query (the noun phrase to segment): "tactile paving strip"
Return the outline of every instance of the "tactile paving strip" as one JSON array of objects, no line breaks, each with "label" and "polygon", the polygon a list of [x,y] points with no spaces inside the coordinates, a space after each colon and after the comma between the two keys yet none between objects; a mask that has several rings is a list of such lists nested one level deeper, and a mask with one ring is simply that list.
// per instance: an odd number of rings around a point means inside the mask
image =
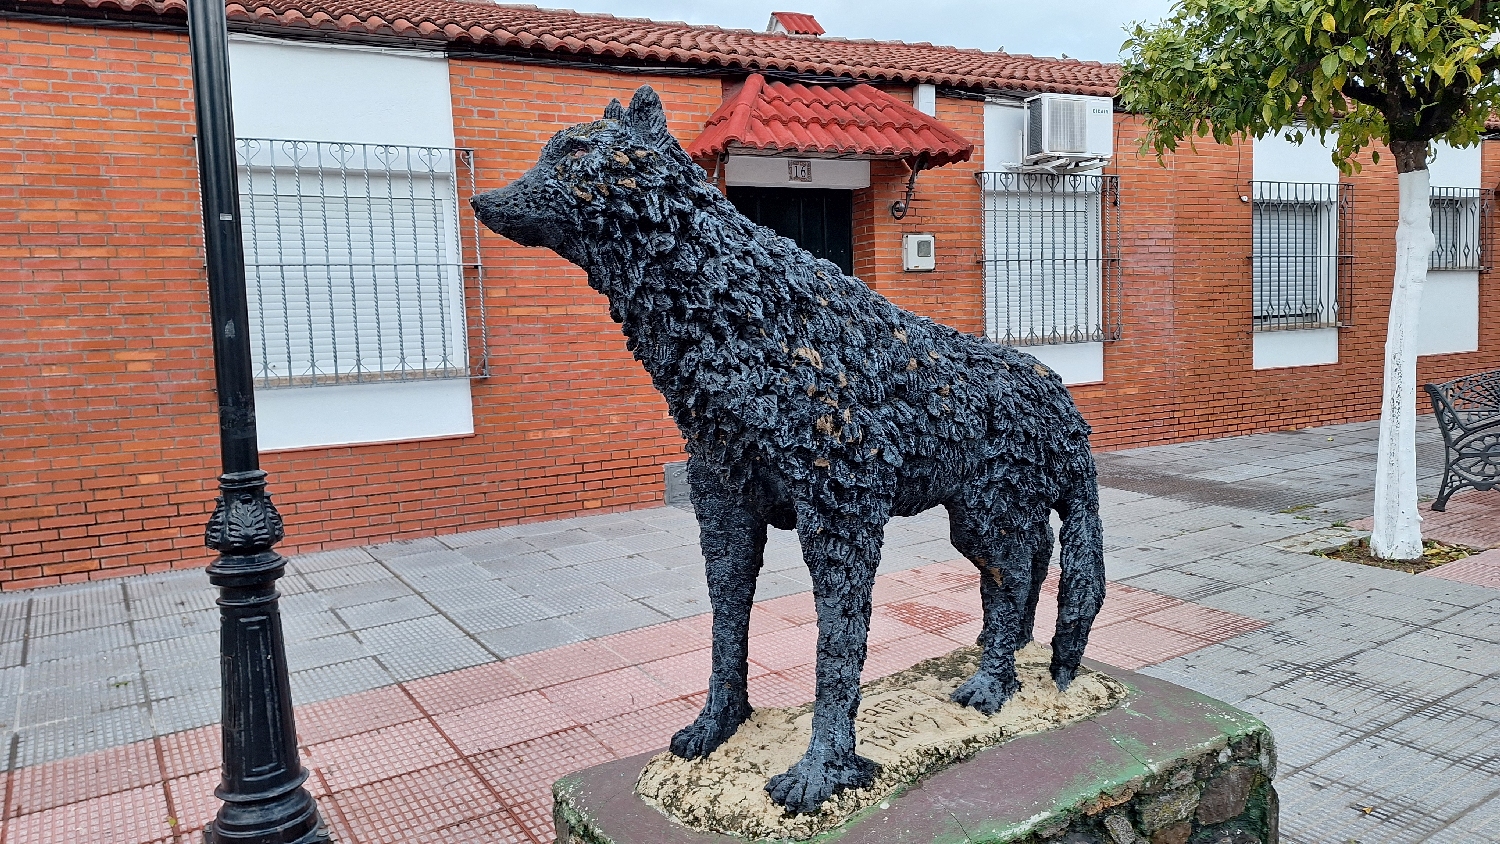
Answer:
[{"label": "tactile paving strip", "polygon": [[142,787],[160,781],[161,775],[154,744],[148,741],[126,745],[59,761],[53,764],[24,768],[12,774],[10,814],[15,815],[29,814],[118,792]]},{"label": "tactile paving strip", "polygon": [[307,748],[311,766],[317,770],[330,790],[337,792],[459,759],[457,753],[431,722],[424,719],[412,721],[314,745]]},{"label": "tactile paving strip", "polygon": [[72,803],[47,810],[11,818],[6,825],[6,841],[10,844],[74,844],[81,840],[108,841],[112,844],[141,844],[158,841],[172,834],[165,794],[161,784],[148,786]]},{"label": "tactile paving strip", "polygon": [[334,794],[334,799],[341,809],[358,844],[407,844],[426,841],[434,832],[494,814],[502,809],[490,790],[465,762],[451,762]]}]

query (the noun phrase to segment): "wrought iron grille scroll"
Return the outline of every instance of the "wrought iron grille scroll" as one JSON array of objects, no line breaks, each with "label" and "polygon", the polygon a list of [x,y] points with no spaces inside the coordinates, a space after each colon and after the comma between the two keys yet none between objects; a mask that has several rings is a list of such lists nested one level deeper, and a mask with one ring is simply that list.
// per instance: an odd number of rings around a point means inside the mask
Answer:
[{"label": "wrought iron grille scroll", "polygon": [[1119,180],[1117,176],[1002,172],[978,173],[983,194],[986,312],[986,334],[995,341],[1020,346],[1117,340],[1121,334],[1121,285]]},{"label": "wrought iron grille scroll", "polygon": [[1484,257],[1482,237],[1488,202],[1480,188],[1433,187],[1430,192],[1431,222],[1436,245],[1430,257],[1429,268],[1441,270],[1481,270]]},{"label": "wrought iron grille scroll", "polygon": [[[458,190],[475,193],[472,150],[453,148],[242,138],[236,144],[256,385],[265,388],[486,376],[488,370],[482,270],[477,247],[477,224],[458,200]],[[465,305],[465,287],[470,283],[480,308],[471,332],[478,338],[478,354],[470,349],[471,328]],[[466,255],[463,226],[476,227]]]},{"label": "wrought iron grille scroll", "polygon": [[1348,322],[1351,283],[1353,188],[1349,184],[1255,181],[1251,183],[1252,221],[1252,314],[1256,330],[1267,330],[1335,327]]}]

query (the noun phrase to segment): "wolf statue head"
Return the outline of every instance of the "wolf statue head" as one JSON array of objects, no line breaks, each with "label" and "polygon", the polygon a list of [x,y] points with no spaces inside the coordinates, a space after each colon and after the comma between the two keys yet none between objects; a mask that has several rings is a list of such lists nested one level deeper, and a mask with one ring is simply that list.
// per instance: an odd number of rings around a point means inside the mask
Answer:
[{"label": "wolf statue head", "polygon": [[684,227],[690,225],[695,211],[726,201],[669,132],[661,101],[651,88],[644,86],[635,93],[628,109],[612,99],[602,119],[561,130],[546,144],[536,164],[514,183],[471,199],[479,220],[488,228],[522,245],[546,247],[589,271],[595,288],[604,280],[593,271],[601,261],[617,265],[621,255],[601,255],[600,251],[630,249],[636,265],[671,251]]}]

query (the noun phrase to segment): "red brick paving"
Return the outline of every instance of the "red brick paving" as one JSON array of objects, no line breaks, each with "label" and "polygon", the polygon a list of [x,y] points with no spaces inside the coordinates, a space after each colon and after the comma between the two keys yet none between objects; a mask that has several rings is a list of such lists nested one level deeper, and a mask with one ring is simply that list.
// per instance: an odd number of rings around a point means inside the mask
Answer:
[{"label": "red brick paving", "polygon": [[1446,579],[1476,585],[1500,589],[1500,548],[1496,548],[1456,561],[1445,564],[1437,568],[1421,573],[1425,576]]},{"label": "red brick paving", "polygon": [[[701,708],[707,682],[709,627],[707,616],[689,618],[297,708],[299,739],[311,789],[340,844],[551,843],[550,785],[560,774],[611,759],[659,748]],[[29,768],[10,774],[3,844],[92,841],[114,844],[195,843],[218,807],[219,728],[214,726]],[[980,626],[977,575],[967,563],[941,563],[878,578],[866,680],[973,642]],[[1128,669],[1153,664],[1260,627],[1258,621],[1115,583],[1094,628],[1087,655]],[[761,602],[752,615],[750,699],[757,706],[797,705],[812,700],[816,633],[811,597],[804,593]],[[1045,641],[1055,619],[1056,579],[1047,582],[1038,611],[1038,631]]]},{"label": "red brick paving", "polygon": [[[1500,490],[1484,491],[1467,490],[1453,495],[1443,512],[1432,512],[1430,502],[1420,504],[1421,526],[1424,539],[1485,549],[1500,548]],[[1351,527],[1362,530],[1372,530],[1373,516],[1349,523]]]},{"label": "red brick paving", "polygon": [[[1422,575],[1500,589],[1500,490],[1482,491],[1467,490],[1453,496],[1443,512],[1432,512],[1429,503],[1419,505],[1422,521],[1421,528],[1424,539],[1491,550],[1427,571]],[[1352,521],[1349,526],[1362,530],[1372,530],[1373,517]]]}]

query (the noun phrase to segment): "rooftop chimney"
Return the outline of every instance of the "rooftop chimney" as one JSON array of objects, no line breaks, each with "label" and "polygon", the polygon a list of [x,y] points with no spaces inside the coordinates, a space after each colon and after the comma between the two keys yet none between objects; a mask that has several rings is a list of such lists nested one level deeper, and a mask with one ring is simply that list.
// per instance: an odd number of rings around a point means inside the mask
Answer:
[{"label": "rooftop chimney", "polygon": [[773,12],[768,25],[767,32],[774,34],[784,34],[816,37],[825,33],[824,29],[811,14],[792,12]]}]

